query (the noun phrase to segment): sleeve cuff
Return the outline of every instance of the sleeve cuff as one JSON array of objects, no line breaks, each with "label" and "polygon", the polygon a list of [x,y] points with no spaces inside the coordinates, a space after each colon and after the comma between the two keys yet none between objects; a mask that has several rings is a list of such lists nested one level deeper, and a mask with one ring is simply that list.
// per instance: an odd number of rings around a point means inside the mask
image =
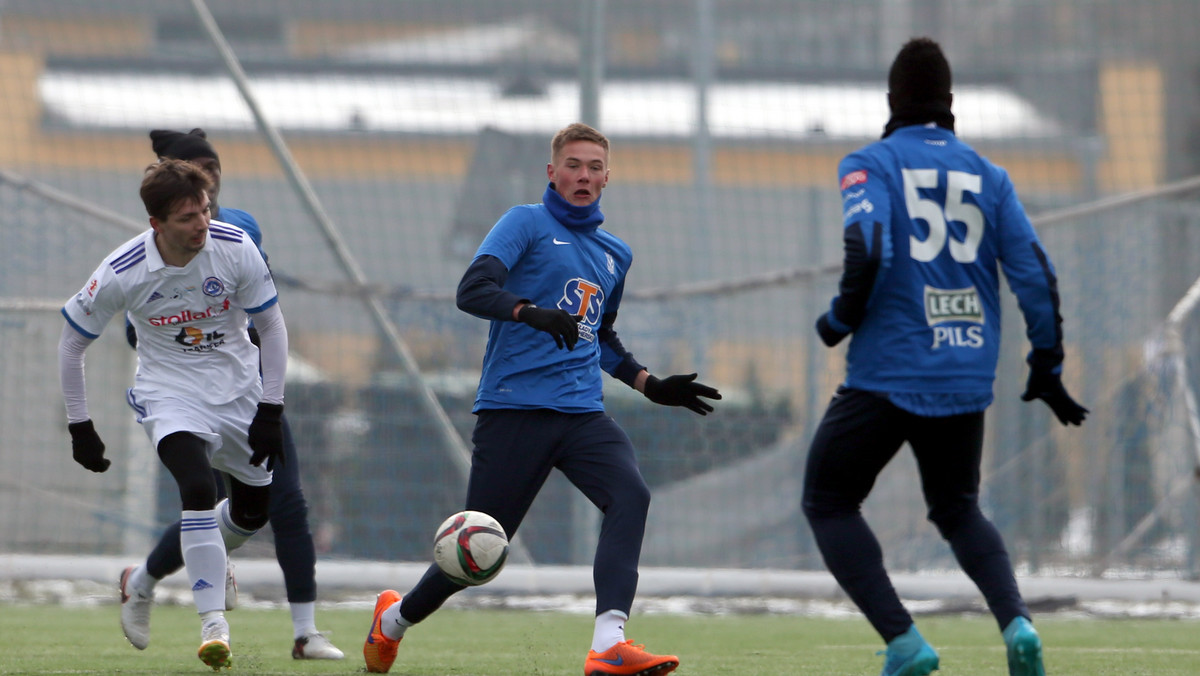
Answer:
[{"label": "sleeve cuff", "polygon": [[831,312],[826,312],[819,317],[816,323],[816,330],[821,339],[827,346],[832,347],[836,345],[850,333],[849,328],[842,324],[832,317]]}]

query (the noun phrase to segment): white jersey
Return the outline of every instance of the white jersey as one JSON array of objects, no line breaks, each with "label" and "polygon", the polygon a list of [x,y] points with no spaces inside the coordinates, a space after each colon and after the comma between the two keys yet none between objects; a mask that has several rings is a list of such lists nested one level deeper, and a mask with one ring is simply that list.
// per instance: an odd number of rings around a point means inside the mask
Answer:
[{"label": "white jersey", "polygon": [[266,310],[279,301],[269,269],[255,245],[240,228],[212,220],[205,247],[183,268],[165,265],[157,248],[152,228],[125,243],[107,257],[81,291],[62,310],[69,324],[83,335],[95,340],[112,318],[126,312],[137,332],[138,367],[133,392],[138,399],[186,398],[220,406],[250,393],[256,401],[261,395],[259,352],[247,335],[248,315]]}]

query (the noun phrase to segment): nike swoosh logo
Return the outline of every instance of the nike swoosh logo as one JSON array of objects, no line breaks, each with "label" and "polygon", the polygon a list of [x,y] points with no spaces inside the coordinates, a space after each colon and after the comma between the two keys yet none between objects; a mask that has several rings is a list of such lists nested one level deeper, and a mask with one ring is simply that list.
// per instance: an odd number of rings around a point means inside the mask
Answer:
[{"label": "nike swoosh logo", "polygon": [[616,660],[599,658],[593,658],[597,661],[615,666],[619,666],[623,665],[623,656],[618,656]]},{"label": "nike swoosh logo", "polygon": [[561,241],[556,238],[552,240],[555,245],[568,245],[572,243],[568,241]]}]

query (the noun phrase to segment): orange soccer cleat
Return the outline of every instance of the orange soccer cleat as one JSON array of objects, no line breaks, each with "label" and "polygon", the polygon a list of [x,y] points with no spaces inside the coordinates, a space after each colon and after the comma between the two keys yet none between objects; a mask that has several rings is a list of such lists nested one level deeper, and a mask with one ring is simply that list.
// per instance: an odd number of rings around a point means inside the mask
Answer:
[{"label": "orange soccer cleat", "polygon": [[371,627],[363,647],[363,653],[368,673],[387,673],[396,659],[400,639],[394,640],[387,637],[382,631],[381,622],[382,613],[393,604],[400,601],[402,597],[398,592],[389,589],[380,593],[377,598]]},{"label": "orange soccer cleat", "polygon": [[660,676],[672,672],[679,664],[679,659],[672,655],[656,655],[646,652],[643,645],[635,645],[632,640],[617,644],[600,654],[590,649],[584,667],[585,676]]},{"label": "orange soccer cleat", "polygon": [[229,639],[229,626],[224,617],[219,617],[203,624],[201,633],[202,643],[197,652],[199,659],[214,670],[218,671],[222,668],[229,669],[232,665],[232,657]]}]

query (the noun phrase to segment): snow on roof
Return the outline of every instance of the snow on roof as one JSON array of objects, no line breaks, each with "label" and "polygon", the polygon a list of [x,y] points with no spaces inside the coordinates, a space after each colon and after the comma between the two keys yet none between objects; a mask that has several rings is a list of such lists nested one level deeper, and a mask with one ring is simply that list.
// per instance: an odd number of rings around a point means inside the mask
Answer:
[{"label": "snow on roof", "polygon": [[379,63],[494,64],[515,60],[526,64],[535,63],[578,64],[580,57],[578,40],[562,32],[550,23],[535,16],[528,16],[497,24],[473,24],[401,39],[368,42],[345,49],[339,55],[340,60],[349,63]]},{"label": "snow on roof", "polygon": [[[550,134],[579,117],[580,86],[574,81],[549,81],[540,96],[503,96],[501,82],[482,78],[444,78],[366,74],[359,76],[317,74],[251,77],[250,86],[267,118],[279,129],[293,131],[371,131],[443,134],[473,134],[488,126],[514,133]],[[44,113],[73,127],[141,130],[158,127],[251,130],[256,125],[229,77],[49,71],[38,81]],[[884,88],[850,84],[797,84],[766,82],[715,83],[708,91],[708,120],[712,136],[727,139],[864,139],[878,137],[888,116]],[[697,91],[692,83],[678,80],[638,81],[605,81],[600,96],[600,122],[606,134],[687,138],[695,131]],[[954,102],[958,131],[970,139],[1042,138],[1062,134],[1061,126],[1011,90],[994,86],[956,87]]]}]

